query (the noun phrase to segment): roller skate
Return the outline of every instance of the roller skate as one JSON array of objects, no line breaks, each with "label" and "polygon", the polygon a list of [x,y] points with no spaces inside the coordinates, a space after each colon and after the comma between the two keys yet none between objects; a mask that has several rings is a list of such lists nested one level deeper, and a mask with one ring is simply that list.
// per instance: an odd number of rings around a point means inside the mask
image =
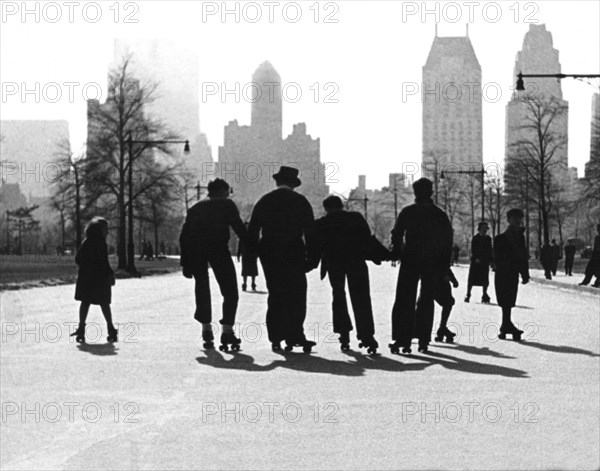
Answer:
[{"label": "roller skate", "polygon": [[202,332],[203,348],[207,350],[212,349],[214,349],[214,336],[212,330],[207,330]]},{"label": "roller skate", "polygon": [[114,328],[114,326],[109,328],[108,327],[108,332],[107,341],[110,342],[118,342],[118,329]]},{"label": "roller skate", "polygon": [[491,298],[486,294],[484,294],[481,299],[481,302],[485,304],[489,304],[491,302]]},{"label": "roller skate", "polygon": [[435,339],[436,342],[443,342],[445,337],[446,344],[447,343],[454,343],[454,340],[455,334],[446,327],[440,327],[437,332]]},{"label": "roller skate", "polygon": [[471,302],[470,301],[470,294],[467,294],[465,298],[464,297],[464,302],[467,303]]},{"label": "roller skate", "polygon": [[245,291],[247,290],[247,286],[244,282],[244,284],[242,284],[242,291],[246,292]]},{"label": "roller skate", "polygon": [[421,353],[427,353],[428,351],[429,342],[427,341],[419,340],[418,348],[418,352]]},{"label": "roller skate", "polygon": [[411,344],[404,345],[399,341],[395,341],[395,342],[388,345],[392,354],[399,354],[401,350],[403,354],[410,354],[412,351],[410,345]]},{"label": "roller skate", "polygon": [[341,351],[348,351],[350,348],[350,340],[348,331],[343,333],[340,333],[340,335],[339,339]]},{"label": "roller skate", "polygon": [[219,346],[219,350],[224,352],[228,352],[230,348],[235,352],[240,350],[241,340],[235,336],[233,332],[224,332],[221,336],[221,345]]},{"label": "roller skate", "polygon": [[255,285],[253,282],[252,287],[252,291],[256,291],[257,289],[256,283]]},{"label": "roller skate", "polygon": [[507,334],[512,336],[512,339],[516,341],[521,341],[521,337],[523,333],[523,331],[519,329],[515,326],[512,324],[507,327],[503,327],[503,326],[500,327],[500,331],[498,335],[498,338],[504,340],[506,339]]},{"label": "roller skate", "polygon": [[85,324],[80,324],[77,330],[71,334],[69,335],[71,336],[75,336],[75,339],[77,343],[85,343]]},{"label": "roller skate", "polygon": [[377,349],[379,346],[377,342],[374,338],[375,337],[371,337],[366,339],[361,339],[358,345],[360,349],[361,348],[365,348],[367,349],[367,353],[373,355],[377,353]]},{"label": "roller skate", "polygon": [[287,340],[286,341],[285,351],[290,352],[292,351],[294,347],[302,347],[304,353],[311,353],[312,349],[316,344],[316,342],[310,341],[305,338],[297,341],[293,341]]},{"label": "roller skate", "polygon": [[277,352],[282,350],[281,343],[282,342],[278,341],[276,342],[272,342],[272,351]]}]

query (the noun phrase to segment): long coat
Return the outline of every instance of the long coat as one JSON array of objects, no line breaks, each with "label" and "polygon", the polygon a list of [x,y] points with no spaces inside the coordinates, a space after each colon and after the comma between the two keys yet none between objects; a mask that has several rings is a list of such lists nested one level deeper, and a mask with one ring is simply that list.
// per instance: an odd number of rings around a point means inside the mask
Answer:
[{"label": "long coat", "polygon": [[586,267],[585,272],[586,276],[595,276],[600,278],[600,235],[597,235],[594,240],[594,244],[592,254],[590,259]]},{"label": "long coat", "polygon": [[499,306],[510,308],[515,306],[518,291],[519,275],[525,280],[529,280],[529,272],[527,251],[522,228],[514,229],[510,227],[505,232],[495,237],[494,244],[495,276],[495,286],[496,296]]},{"label": "long coat", "polygon": [[471,248],[471,260],[468,278],[468,284],[472,286],[489,286],[489,267],[493,260],[493,253],[491,237],[487,235],[483,236],[477,233],[472,239]]},{"label": "long coat", "polygon": [[241,277],[254,277],[258,276],[258,270],[257,263],[258,255],[247,248],[245,243],[239,238],[238,245],[237,256],[241,257],[242,269]]},{"label": "long coat", "polygon": [[111,303],[111,290],[114,273],[108,261],[108,253],[106,241],[102,238],[85,238],[79,250],[76,255],[75,260],[79,267],[75,293],[75,299],[79,301],[86,302],[91,304],[106,305]]}]

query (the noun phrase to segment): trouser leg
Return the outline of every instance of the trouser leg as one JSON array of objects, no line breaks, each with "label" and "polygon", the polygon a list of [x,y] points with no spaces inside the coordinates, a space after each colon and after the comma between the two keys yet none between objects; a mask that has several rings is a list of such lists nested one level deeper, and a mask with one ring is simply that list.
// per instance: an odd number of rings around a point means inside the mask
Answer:
[{"label": "trouser leg", "polygon": [[222,318],[220,322],[223,325],[234,325],[239,298],[237,283],[237,278],[234,264],[229,254],[211,260],[211,266],[217,282],[219,285],[220,291],[223,297],[222,312]]},{"label": "trouser leg", "polygon": [[406,345],[411,342],[414,326],[416,294],[419,277],[419,267],[414,265],[410,265],[405,262],[400,265],[396,291],[396,296],[392,312],[392,339]]},{"label": "trouser leg", "polygon": [[330,263],[327,268],[329,280],[332,290],[332,299],[333,331],[336,333],[347,333],[353,329],[348,310],[345,287],[346,281],[346,274],[344,268],[336,264]]},{"label": "trouser leg", "polygon": [[282,270],[279,263],[264,259],[261,259],[261,263],[265,277],[265,280],[268,292],[266,322],[269,340],[271,343],[281,342],[285,336],[286,317],[283,307],[285,292],[284,280],[282,280]]},{"label": "trouser leg", "polygon": [[202,266],[197,268],[193,274],[195,281],[195,293],[196,309],[194,318],[201,323],[210,323],[212,319],[211,298],[208,268],[207,263]]},{"label": "trouser leg", "polygon": [[374,336],[374,323],[370,291],[369,276],[367,264],[361,260],[349,266],[347,272],[348,282],[348,286],[357,329],[357,337],[360,339],[367,339]]}]

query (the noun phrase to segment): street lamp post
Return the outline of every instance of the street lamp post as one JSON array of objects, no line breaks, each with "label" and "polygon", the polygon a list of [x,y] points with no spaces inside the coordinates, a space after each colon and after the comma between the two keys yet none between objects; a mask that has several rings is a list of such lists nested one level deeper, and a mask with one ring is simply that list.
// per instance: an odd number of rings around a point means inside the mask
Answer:
[{"label": "street lamp post", "polygon": [[10,212],[7,208],[6,212],[7,222],[7,255],[11,254],[10,253]]},{"label": "street lamp post", "polygon": [[564,78],[574,78],[578,79],[583,78],[600,78],[600,75],[594,74],[564,74],[560,73],[554,74],[524,74],[520,71],[518,75],[517,73],[516,91],[525,91],[524,81],[523,78],[556,78],[560,80]]},{"label": "street lamp post", "polygon": [[130,131],[128,137],[128,138],[129,167],[128,170],[128,196],[129,200],[128,213],[128,233],[127,256],[127,269],[129,273],[134,274],[137,272],[135,267],[134,244],[133,217],[133,144],[148,144],[152,145],[163,144],[173,144],[184,143],[184,153],[189,153],[190,151],[189,140],[134,140]]}]

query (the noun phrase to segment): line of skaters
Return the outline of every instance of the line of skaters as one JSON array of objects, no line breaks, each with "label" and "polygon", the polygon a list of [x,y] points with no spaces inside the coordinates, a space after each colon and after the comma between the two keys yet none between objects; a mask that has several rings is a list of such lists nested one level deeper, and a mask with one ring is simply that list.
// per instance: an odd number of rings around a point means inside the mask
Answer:
[{"label": "line of skaters", "polygon": [[[268,293],[266,319],[268,338],[274,351],[280,351],[283,341],[287,352],[298,346],[308,353],[316,343],[306,338],[304,331],[307,303],[307,273],[320,266],[320,280],[328,276],[333,294],[333,331],[338,334],[342,350],[348,350],[353,327],[348,308],[345,289],[347,283],[355,320],[359,347],[374,355],[379,347],[375,334],[367,259],[379,265],[383,261],[401,262],[392,312],[392,343],[388,344],[392,353],[411,353],[412,339],[417,338],[420,352],[427,352],[433,326],[435,301],[443,308],[436,340],[452,343],[455,335],[447,327],[454,300],[450,286],[459,287],[451,269],[453,250],[453,230],[447,214],[432,201],[433,185],[429,179],[422,178],[413,183],[415,202],[400,211],[392,232],[392,244],[389,250],[373,236],[364,217],[358,212],[345,211],[341,199],[330,195],[322,202],[327,215],[315,221],[311,204],[304,196],[294,190],[301,185],[298,168],[283,166],[272,176],[277,187],[260,198],[254,206],[249,223],[243,224],[236,204],[230,198],[229,183],[218,178],[208,184],[208,196],[189,209],[180,235],[181,263],[184,277],[195,279],[195,318],[202,326],[203,345],[206,350],[214,348],[209,270],[212,270],[223,297],[221,347],[222,351],[239,350],[241,341],[233,332],[239,298],[236,272],[229,248],[230,227],[239,238],[245,291],[247,276],[252,277],[252,289],[259,259],[265,276]],[[523,332],[512,323],[511,312],[516,303],[520,277],[524,285],[530,281],[528,259],[522,224],[524,213],[518,207],[507,211],[508,228],[494,239],[493,249],[485,221],[479,224],[479,232],[473,239],[473,256],[469,273],[467,303],[473,286],[483,286],[483,302],[490,302],[488,291],[490,265],[494,265],[496,299],[502,310],[502,318],[498,336],[503,340],[508,335],[519,341]],[[78,342],[84,342],[86,317],[91,304],[99,304],[107,322],[110,342],[118,340],[118,331],[113,327],[110,305],[114,275],[108,263],[105,238],[108,223],[102,218],[94,218],[86,230],[86,237],[76,258],[79,268],[75,299],[81,301],[79,326],[74,335]],[[600,249],[600,225],[598,235],[595,253]]]}]

